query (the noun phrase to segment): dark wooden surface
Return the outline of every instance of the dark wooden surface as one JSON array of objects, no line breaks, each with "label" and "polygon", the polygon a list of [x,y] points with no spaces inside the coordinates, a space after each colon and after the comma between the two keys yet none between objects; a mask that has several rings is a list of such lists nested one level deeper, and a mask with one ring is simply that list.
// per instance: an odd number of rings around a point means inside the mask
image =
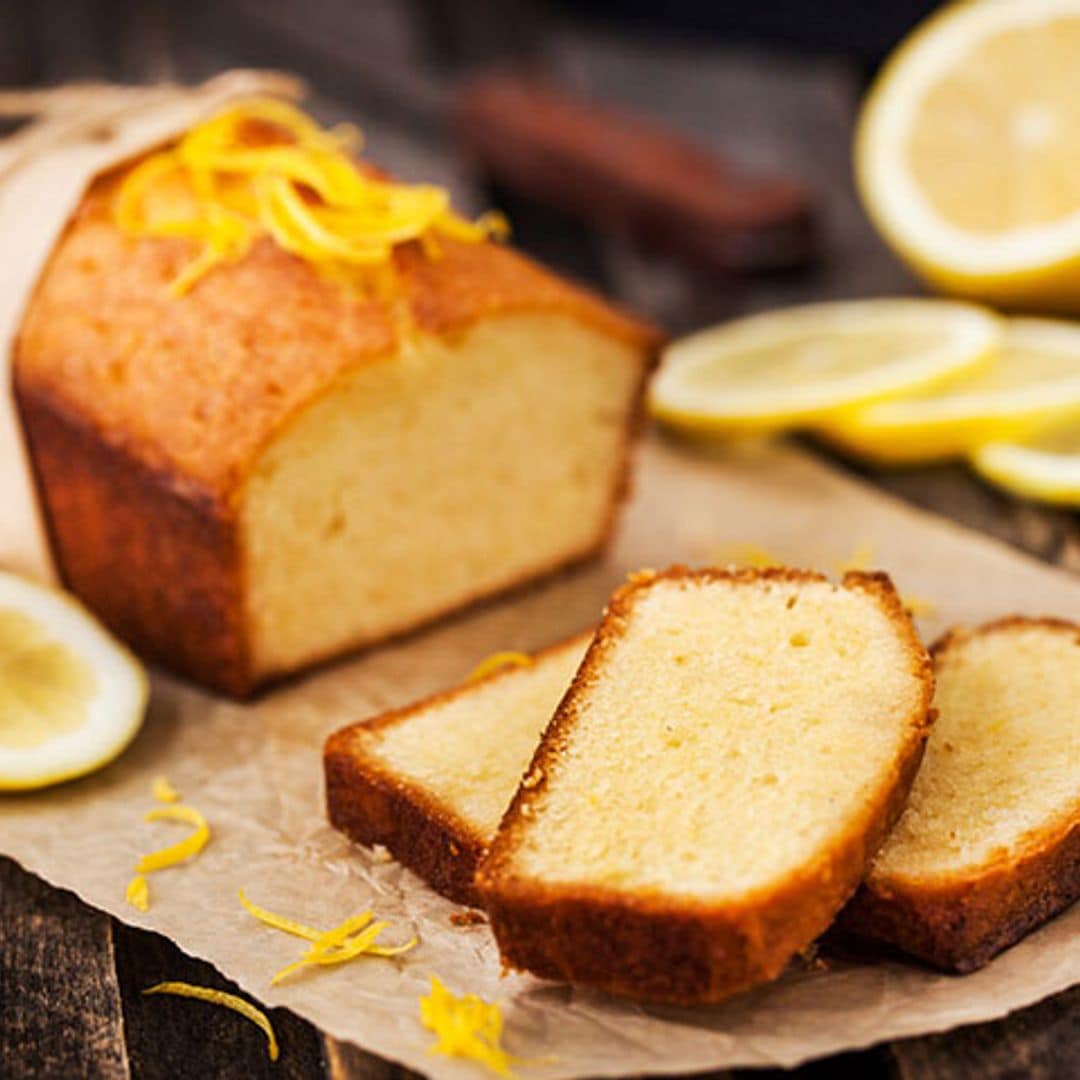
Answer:
[{"label": "dark wooden surface", "polygon": [[[532,0],[401,3],[396,0],[335,0],[193,3],[41,2],[0,7],[0,79],[53,81],[76,76],[118,79],[199,78],[231,63],[273,63],[298,68],[311,78],[324,117],[350,116],[367,129],[372,152],[398,173],[447,182],[464,204],[479,207],[495,195],[514,220],[519,244],[680,331],[741,312],[809,299],[917,291],[915,284],[881,246],[858,209],[849,181],[849,135],[864,74],[857,62],[730,47],[715,41],[663,40],[598,23],[580,24]],[[441,119],[453,79],[474,64],[508,61],[546,69],[571,88],[648,111],[747,164],[796,176],[814,187],[822,214],[822,257],[813,271],[769,279],[707,281],[499,193],[493,193],[456,158]],[[211,966],[186,956],[164,938],[124,926],[0,859],[0,1080],[28,1077],[324,1077],[375,1080],[410,1074],[333,1040],[283,1009],[272,1014],[283,1052],[277,1065],[268,1065],[262,1033],[228,1012],[190,1001],[141,997],[141,989],[165,978],[235,990]],[[930,1080],[1080,1077],[1080,987],[1004,1019],[814,1062],[790,1074],[795,1077]],[[962,467],[952,465],[865,476],[902,498],[983,530],[1049,561],[1080,572],[1080,522],[1075,514],[1027,505],[979,485]],[[723,1076],[766,1078],[788,1074],[738,1071]]]}]

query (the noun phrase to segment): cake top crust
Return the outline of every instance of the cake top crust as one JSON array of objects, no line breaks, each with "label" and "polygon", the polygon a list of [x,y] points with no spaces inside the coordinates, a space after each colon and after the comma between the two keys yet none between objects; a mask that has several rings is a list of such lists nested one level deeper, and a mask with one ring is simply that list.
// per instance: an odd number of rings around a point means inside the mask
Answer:
[{"label": "cake top crust", "polygon": [[111,198],[128,165],[94,181],[57,245],[28,305],[15,346],[14,373],[18,393],[36,395],[174,484],[217,499],[238,491],[248,465],[290,418],[358,365],[395,358],[409,334],[426,333],[449,338],[488,318],[525,312],[563,314],[646,352],[659,346],[660,333],[504,246],[443,240],[441,258],[429,258],[415,245],[404,245],[394,253],[401,296],[393,306],[348,290],[265,238],[243,260],[216,268],[183,297],[171,296],[168,287],[196,249],[190,240],[127,238],[112,221]]}]

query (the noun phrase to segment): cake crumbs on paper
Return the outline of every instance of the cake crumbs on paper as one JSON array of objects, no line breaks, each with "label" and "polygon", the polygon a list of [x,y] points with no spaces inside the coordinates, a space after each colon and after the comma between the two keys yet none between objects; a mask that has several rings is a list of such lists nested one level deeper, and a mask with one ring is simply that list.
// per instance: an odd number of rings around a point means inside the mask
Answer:
[{"label": "cake crumbs on paper", "polygon": [[488,920],[485,914],[478,909],[467,909],[462,911],[452,913],[449,917],[451,924],[457,927],[466,927],[478,925],[486,925]]}]

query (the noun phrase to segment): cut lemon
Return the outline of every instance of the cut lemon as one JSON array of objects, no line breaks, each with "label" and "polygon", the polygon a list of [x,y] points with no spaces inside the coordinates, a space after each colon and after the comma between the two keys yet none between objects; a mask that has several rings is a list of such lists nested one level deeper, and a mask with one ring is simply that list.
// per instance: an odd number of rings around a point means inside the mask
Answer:
[{"label": "cut lemon", "polygon": [[1050,320],[1016,319],[1007,322],[1002,351],[996,360],[982,370],[939,391],[873,405],[835,420],[825,433],[830,440],[855,453],[886,464],[909,464],[960,455],[988,441],[1023,439],[1080,411],[1080,325]]},{"label": "cut lemon", "polygon": [[941,300],[878,299],[806,305],[743,318],[686,337],[669,346],[651,389],[650,406],[657,418],[678,427],[723,433],[760,432],[817,422],[851,407],[941,384],[990,362],[1000,338],[1000,321],[982,308]]},{"label": "cut lemon", "polygon": [[951,6],[924,22],[893,54],[870,92],[860,118],[854,145],[857,182],[868,212],[891,245],[926,279],[947,291],[1000,304],[1046,310],[1080,311],[1080,106],[1076,78],[1080,45],[1080,0],[983,0]]},{"label": "cut lemon", "polygon": [[992,443],[973,451],[971,462],[979,474],[992,483],[1023,497],[1080,508],[1080,418],[1076,423],[1023,444],[1007,443]]},{"label": "cut lemon", "polygon": [[0,791],[33,789],[83,775],[111,761],[127,746],[141,725],[148,694],[147,678],[139,663],[72,599],[55,590],[39,586],[11,574],[0,572]]}]

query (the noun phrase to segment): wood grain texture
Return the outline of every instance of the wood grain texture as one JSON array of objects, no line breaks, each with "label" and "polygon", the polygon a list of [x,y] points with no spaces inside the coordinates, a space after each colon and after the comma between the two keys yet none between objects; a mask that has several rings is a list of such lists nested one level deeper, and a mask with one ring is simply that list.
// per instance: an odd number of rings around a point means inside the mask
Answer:
[{"label": "wood grain texture", "polygon": [[99,1078],[103,1080],[125,1080],[129,1074],[124,1040],[120,993],[114,960],[111,919],[83,905],[72,893],[52,888],[20,869],[12,860],[0,859],[0,1078]]},{"label": "wood grain texture", "polygon": [[[440,0],[387,0],[248,3],[244,0],[157,0],[144,4],[43,1],[0,10],[0,79],[56,81],[87,74],[123,81],[150,77],[201,78],[231,63],[286,65],[312,79],[321,116],[362,121],[374,153],[399,175],[448,183],[460,201],[476,210],[493,202],[509,211],[521,245],[679,332],[747,311],[816,299],[919,291],[911,276],[890,256],[861,213],[850,182],[849,146],[856,101],[864,83],[858,66],[840,59],[768,53],[710,41],[627,34],[598,22],[579,25],[562,6],[515,0],[511,14],[496,0],[471,0],[465,7]],[[443,96],[455,72],[509,58],[543,66],[572,89],[648,111],[749,167],[797,175],[817,193],[825,222],[823,263],[813,271],[760,278],[708,279],[637,251],[632,245],[542,212],[464,175],[439,126]],[[276,1069],[269,1070],[262,1033],[240,1017],[198,1002],[140,996],[141,988],[165,978],[230,988],[220,974],[156,936],[125,928],[0,860],[0,1077],[227,1077],[276,1075],[344,1080],[401,1080],[414,1074],[325,1036],[287,1012],[273,1013],[284,1056]],[[712,1074],[709,1080],[896,1080],[1071,1080],[1080,1075],[1080,988],[1000,1020],[826,1059],[790,1072],[741,1070]],[[1080,572],[1080,516],[1034,506],[992,491],[958,464],[881,474],[830,459],[911,502],[996,536],[1038,557]]]},{"label": "wood grain texture", "polygon": [[281,1050],[276,1064],[269,1059],[264,1032],[234,1011],[208,1003],[169,995],[145,996],[141,991],[161,981],[183,981],[251,998],[207,963],[188,957],[166,938],[114,922],[115,964],[123,1011],[124,1036],[132,1077],[148,1080],[245,1080],[319,1077],[324,1074],[322,1049],[318,1034],[312,1026],[285,1009],[267,1010]]}]

